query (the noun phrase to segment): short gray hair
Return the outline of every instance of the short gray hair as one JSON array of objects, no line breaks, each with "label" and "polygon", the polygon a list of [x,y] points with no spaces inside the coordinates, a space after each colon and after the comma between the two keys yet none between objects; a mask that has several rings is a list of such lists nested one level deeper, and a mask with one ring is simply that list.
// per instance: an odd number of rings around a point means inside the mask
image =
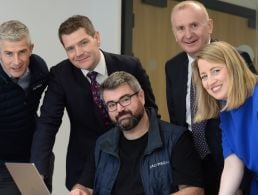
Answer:
[{"label": "short gray hair", "polygon": [[0,41],[3,40],[15,41],[19,41],[24,38],[27,38],[29,44],[30,42],[31,44],[31,40],[29,30],[27,26],[21,22],[17,20],[10,20],[5,22],[0,25]]},{"label": "short gray hair", "polygon": [[138,81],[134,76],[129,73],[122,71],[117,71],[119,72],[115,72],[108,77],[103,83],[100,88],[101,90],[101,92],[102,94],[104,90],[109,89],[115,89],[120,86],[124,84],[128,84],[129,87],[135,92],[141,90],[141,86]]}]

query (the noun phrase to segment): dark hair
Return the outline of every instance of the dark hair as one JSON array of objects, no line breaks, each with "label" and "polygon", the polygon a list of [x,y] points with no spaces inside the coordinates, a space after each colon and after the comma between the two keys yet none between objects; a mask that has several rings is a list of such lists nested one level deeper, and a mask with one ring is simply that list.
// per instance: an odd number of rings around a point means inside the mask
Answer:
[{"label": "dark hair", "polygon": [[132,75],[126,72],[122,71],[117,71],[112,74],[105,80],[101,86],[101,92],[102,92],[107,89],[115,89],[120,86],[126,84],[135,92],[139,91],[141,88],[141,87],[137,79]]},{"label": "dark hair", "polygon": [[62,23],[59,27],[58,34],[60,42],[63,44],[62,37],[62,35],[68,35],[78,30],[79,28],[83,28],[87,34],[93,37],[94,36],[96,31],[91,21],[88,17],[81,15],[75,15],[70,17]]}]

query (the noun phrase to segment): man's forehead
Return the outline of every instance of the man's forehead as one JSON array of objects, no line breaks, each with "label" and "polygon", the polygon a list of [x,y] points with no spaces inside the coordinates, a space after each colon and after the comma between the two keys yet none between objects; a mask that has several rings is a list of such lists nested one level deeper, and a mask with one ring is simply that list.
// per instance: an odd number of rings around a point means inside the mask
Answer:
[{"label": "man's forehead", "polygon": [[104,99],[115,100],[117,100],[126,95],[133,93],[133,91],[128,84],[123,84],[113,89],[105,89],[103,93]]},{"label": "man's forehead", "polygon": [[201,16],[205,15],[205,11],[199,6],[187,6],[185,7],[179,8],[174,10],[173,12],[172,10],[171,17],[174,18],[175,18],[175,17],[184,15],[191,16]]},{"label": "man's forehead", "polygon": [[25,50],[29,49],[31,46],[31,44],[26,40],[15,41],[7,40],[3,40],[1,41],[0,42],[0,50],[3,51],[8,51],[12,52]]},{"label": "man's forehead", "polygon": [[204,16],[189,13],[189,15],[186,15],[182,14],[182,17],[172,18],[172,26],[176,27],[183,26],[189,26],[195,24],[204,24],[206,23],[205,18],[206,17],[202,17]]}]

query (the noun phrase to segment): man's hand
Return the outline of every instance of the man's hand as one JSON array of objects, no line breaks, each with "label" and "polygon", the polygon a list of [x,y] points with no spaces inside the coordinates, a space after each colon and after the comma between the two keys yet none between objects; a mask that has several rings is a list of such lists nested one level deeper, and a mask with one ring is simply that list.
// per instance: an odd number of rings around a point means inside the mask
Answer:
[{"label": "man's hand", "polygon": [[179,191],[172,194],[173,195],[204,195],[204,189],[199,187],[190,186],[184,185],[180,185],[179,187]]},{"label": "man's hand", "polygon": [[80,184],[76,184],[69,193],[68,195],[91,195],[93,194],[93,190],[84,186]]}]

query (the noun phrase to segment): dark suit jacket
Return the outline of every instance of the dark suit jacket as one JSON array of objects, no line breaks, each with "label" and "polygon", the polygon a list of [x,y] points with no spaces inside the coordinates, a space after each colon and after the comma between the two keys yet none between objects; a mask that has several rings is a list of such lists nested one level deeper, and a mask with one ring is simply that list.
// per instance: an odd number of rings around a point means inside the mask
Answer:
[{"label": "dark suit jacket", "polygon": [[[66,173],[66,185],[69,190],[73,187],[73,185],[82,181],[83,169],[85,165],[93,155],[95,142],[100,135],[107,131],[94,103],[91,95],[90,84],[86,77],[82,74],[81,70],[72,65],[69,60],[65,60],[51,68],[49,85],[41,108],[41,115],[37,125],[32,148],[32,162],[35,163],[41,174],[45,175],[49,168],[47,163],[55,141],[55,137],[62,121],[64,109],[66,109],[70,120],[70,132],[69,143],[67,152]],[[103,51],[107,67],[108,75],[116,71],[125,71],[131,73],[137,78],[145,93],[146,99],[146,106],[157,108],[149,79],[146,73],[142,67],[138,59],[128,56],[118,55],[104,52]]]}]

